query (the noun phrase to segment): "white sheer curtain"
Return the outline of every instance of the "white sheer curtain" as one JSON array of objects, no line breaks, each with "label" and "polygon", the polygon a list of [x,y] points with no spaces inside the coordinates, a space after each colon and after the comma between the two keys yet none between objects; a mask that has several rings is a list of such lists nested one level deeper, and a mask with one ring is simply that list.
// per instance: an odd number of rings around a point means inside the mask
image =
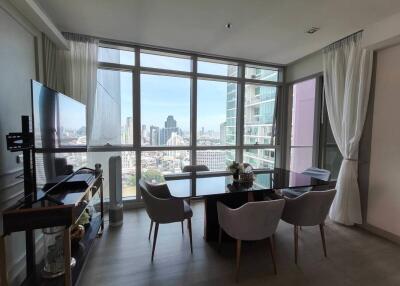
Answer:
[{"label": "white sheer curtain", "polygon": [[99,104],[96,101],[97,69],[98,40],[89,37],[67,33],[63,35],[68,39],[69,50],[60,50],[45,36],[43,36],[45,73],[45,84],[85,104],[87,109],[87,137],[88,145],[91,145],[91,142],[96,140],[96,132],[95,132],[97,121],[95,117],[95,106]]},{"label": "white sheer curtain", "polygon": [[329,119],[334,137],[343,158],[336,185],[337,193],[329,213],[330,218],[335,221],[348,225],[352,225],[356,223],[362,223],[361,206],[358,182],[358,157],[359,143],[365,120],[368,102],[372,69],[372,52],[361,48],[362,33],[360,32],[345,39],[331,45],[324,49],[323,54],[324,85],[326,102]]}]

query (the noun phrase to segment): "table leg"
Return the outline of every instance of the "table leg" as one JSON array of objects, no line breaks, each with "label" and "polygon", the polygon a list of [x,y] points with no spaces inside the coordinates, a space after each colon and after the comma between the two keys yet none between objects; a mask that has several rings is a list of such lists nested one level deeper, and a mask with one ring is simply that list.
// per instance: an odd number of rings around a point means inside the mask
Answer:
[{"label": "table leg", "polygon": [[8,284],[8,276],[6,262],[6,257],[5,242],[5,238],[4,236],[0,236],[0,285],[3,286],[7,286]]},{"label": "table leg", "polygon": [[71,238],[70,227],[67,227],[64,232],[64,267],[65,271],[64,280],[64,285],[67,286],[73,285],[72,284],[71,265]]}]

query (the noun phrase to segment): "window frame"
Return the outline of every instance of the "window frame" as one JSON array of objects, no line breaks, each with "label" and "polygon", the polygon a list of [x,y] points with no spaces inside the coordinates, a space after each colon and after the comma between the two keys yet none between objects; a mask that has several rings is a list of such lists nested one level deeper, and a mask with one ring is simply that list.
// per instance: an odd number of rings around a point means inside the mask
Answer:
[{"label": "window frame", "polygon": [[[191,164],[196,164],[196,152],[202,150],[235,150],[235,157],[237,162],[243,162],[243,155],[245,150],[256,149],[273,149],[275,153],[275,167],[281,167],[282,148],[280,142],[282,142],[281,131],[283,116],[285,110],[283,103],[284,84],[283,81],[285,71],[284,66],[224,57],[206,55],[199,53],[173,50],[155,47],[110,41],[109,40],[99,39],[99,47],[129,50],[135,53],[135,65],[127,65],[104,62],[98,62],[98,69],[107,69],[132,72],[133,86],[132,92],[133,100],[133,144],[114,146],[88,146],[89,152],[126,151],[131,151],[135,152],[136,160],[136,198],[129,197],[124,199],[136,202],[141,201],[140,187],[138,183],[142,172],[141,167],[141,158],[142,152],[149,151],[165,151],[184,150],[189,151]],[[142,73],[171,76],[188,77],[191,81],[190,108],[190,144],[186,146],[141,146],[141,96],[140,79]],[[197,86],[198,80],[212,80],[236,83],[237,89],[236,124],[236,145],[221,145],[213,146],[197,145]],[[246,84],[252,84],[266,86],[273,86],[277,87],[277,91],[275,107],[275,114],[274,118],[275,122],[275,140],[274,144],[244,144],[244,118],[245,88]],[[140,57],[142,49],[145,52],[161,53],[179,57],[190,58],[192,67],[190,71],[185,71],[173,70],[141,66]],[[197,65],[198,61],[206,61],[224,63],[237,65],[238,69],[237,76],[225,76],[202,73],[197,73]],[[277,82],[247,78],[245,76],[245,70],[246,66],[256,66],[262,68],[278,70],[279,73]]]}]

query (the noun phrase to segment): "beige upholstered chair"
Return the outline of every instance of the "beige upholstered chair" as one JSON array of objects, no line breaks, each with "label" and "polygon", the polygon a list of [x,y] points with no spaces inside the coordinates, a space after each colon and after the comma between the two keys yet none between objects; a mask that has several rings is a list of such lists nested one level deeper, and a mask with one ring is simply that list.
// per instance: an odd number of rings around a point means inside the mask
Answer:
[{"label": "beige upholstered chair", "polygon": [[252,241],[256,240],[260,240],[268,238],[268,242],[273,262],[275,275],[277,272],[274,251],[272,244],[271,237],[274,233],[281,217],[285,202],[282,198],[278,200],[254,202],[249,202],[236,209],[229,208],[220,202],[217,203],[218,217],[220,227],[219,238],[219,245],[221,242],[222,230],[226,232],[228,235],[237,240],[236,265],[236,280],[238,280],[238,276],[240,263],[241,245],[241,240],[248,240]]},{"label": "beige upholstered chair", "polygon": [[324,229],[324,222],[326,218],[333,200],[337,191],[333,189],[332,190],[322,191],[313,191],[307,192],[295,198],[285,198],[286,203],[284,209],[282,216],[282,220],[290,224],[294,225],[294,233],[295,255],[295,262],[297,265],[298,257],[298,230],[299,226],[314,226],[319,225],[325,258],[327,256]]},{"label": "beige upholstered chair", "polygon": [[205,165],[188,165],[183,167],[182,172],[190,172],[205,171],[209,171],[209,168]]},{"label": "beige upholstered chair", "polygon": [[[155,226],[153,244],[151,260],[153,261],[157,238],[159,224],[164,224],[176,222],[183,222],[186,218],[188,222],[191,252],[193,252],[192,241],[192,237],[191,218],[193,213],[189,205],[182,199],[174,198],[169,194],[169,196],[164,198],[155,196],[157,192],[163,197],[166,193],[164,187],[156,186],[148,183],[141,179],[139,183],[146,210],[151,220],[150,235],[153,222],[155,222]],[[182,230],[183,232],[183,225]]]}]

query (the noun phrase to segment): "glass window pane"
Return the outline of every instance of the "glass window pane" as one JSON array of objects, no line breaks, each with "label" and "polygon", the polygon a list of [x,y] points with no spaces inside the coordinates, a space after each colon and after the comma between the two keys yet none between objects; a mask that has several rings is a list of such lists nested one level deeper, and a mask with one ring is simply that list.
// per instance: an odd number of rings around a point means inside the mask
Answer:
[{"label": "glass window pane", "polygon": [[141,77],[141,138],[142,146],[187,146],[190,142],[190,100],[191,80],[187,78],[146,74],[142,74]]},{"label": "glass window pane", "polygon": [[290,170],[295,172],[299,172],[300,173],[313,166],[313,148],[311,147],[293,147],[292,149],[291,147],[290,158]]},{"label": "glass window pane", "polygon": [[223,76],[236,77],[238,76],[238,66],[233,64],[226,63],[214,61],[209,61],[200,59],[198,60],[197,69],[198,73],[210,74],[215,75]]},{"label": "glass window pane", "polygon": [[274,121],[275,107],[277,92],[277,88],[272,86],[264,86],[260,85],[246,84],[245,91],[245,106],[244,113],[245,117],[244,136],[244,144],[274,144]]},{"label": "glass window pane", "polygon": [[315,108],[316,82],[315,78],[310,80],[305,81],[293,85],[292,104],[291,139],[291,146],[313,146],[314,134],[314,124]]},{"label": "glass window pane", "polygon": [[140,53],[140,65],[144,67],[149,67],[153,68],[166,69],[190,72],[191,70],[191,60],[187,57],[180,56],[175,54],[171,54],[158,52],[145,51]]},{"label": "glass window pane", "polygon": [[99,62],[103,62],[119,64],[130,65],[134,65],[135,63],[135,55],[134,51],[130,50],[115,49],[111,48],[99,47],[98,50],[98,60]]},{"label": "glass window pane", "polygon": [[245,77],[251,79],[261,80],[272,81],[277,82],[279,79],[279,71],[278,69],[262,67],[260,66],[252,66],[246,65],[245,70]]},{"label": "glass window pane", "polygon": [[206,165],[210,170],[211,171],[223,171],[227,170],[227,166],[231,164],[235,159],[236,155],[235,154],[236,150],[200,150],[196,151],[196,156],[197,164],[200,165]]},{"label": "glass window pane", "polygon": [[236,145],[236,117],[237,95],[237,84],[233,83],[218,81],[198,80],[197,119],[197,144],[213,146],[218,145]]},{"label": "glass window pane", "polygon": [[103,146],[107,144],[113,145],[128,144],[133,144],[133,107],[132,72],[102,69],[98,69],[97,76],[97,84],[96,99],[92,137],[91,145]]},{"label": "glass window pane", "polygon": [[35,153],[36,182],[38,187],[43,187],[45,183],[50,182],[54,182],[56,177],[65,175],[78,170],[78,169],[86,166],[89,167],[94,168],[94,164],[88,163],[88,157],[86,152],[75,152],[73,153]]},{"label": "glass window pane", "polygon": [[325,149],[325,160],[323,168],[328,170],[331,171],[331,179],[337,179],[341,164],[343,158],[337,146],[326,146]]},{"label": "glass window pane", "polygon": [[146,151],[141,153],[141,166],[142,178],[148,181],[153,182],[165,182],[164,175],[177,173],[181,173],[183,167],[191,164],[190,155],[189,151],[185,150],[170,150],[166,151]]},{"label": "glass window pane", "polygon": [[124,198],[136,198],[136,179],[137,181],[136,172],[136,159],[135,152],[127,151],[126,151],[121,152],[122,175],[122,194]]},{"label": "glass window pane", "polygon": [[257,169],[262,168],[273,169],[275,166],[275,149],[245,149],[243,153],[243,162],[245,163],[249,163],[253,168]]}]

